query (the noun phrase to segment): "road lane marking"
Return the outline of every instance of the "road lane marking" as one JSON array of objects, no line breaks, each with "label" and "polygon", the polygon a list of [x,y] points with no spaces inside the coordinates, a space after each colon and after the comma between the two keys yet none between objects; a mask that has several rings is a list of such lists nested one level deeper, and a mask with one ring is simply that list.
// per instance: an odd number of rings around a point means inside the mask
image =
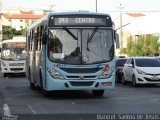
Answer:
[{"label": "road lane marking", "polygon": [[30,109],[33,114],[37,114],[36,110],[34,110],[32,106],[28,104],[27,105],[29,109]]},{"label": "road lane marking", "polygon": [[3,104],[3,115],[6,116],[11,116],[11,114],[8,104]]}]

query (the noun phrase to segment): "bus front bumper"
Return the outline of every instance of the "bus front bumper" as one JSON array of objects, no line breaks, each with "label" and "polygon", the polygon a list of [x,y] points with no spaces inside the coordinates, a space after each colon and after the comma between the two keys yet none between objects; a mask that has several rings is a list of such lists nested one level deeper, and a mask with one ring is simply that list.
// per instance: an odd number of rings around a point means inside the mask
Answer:
[{"label": "bus front bumper", "polygon": [[114,89],[115,85],[115,76],[111,76],[111,77],[107,79],[103,79],[89,80],[69,80],[63,79],[65,80],[58,79],[54,79],[50,76],[47,76],[46,87],[44,88],[48,91],[59,90],[101,90],[110,89]]}]

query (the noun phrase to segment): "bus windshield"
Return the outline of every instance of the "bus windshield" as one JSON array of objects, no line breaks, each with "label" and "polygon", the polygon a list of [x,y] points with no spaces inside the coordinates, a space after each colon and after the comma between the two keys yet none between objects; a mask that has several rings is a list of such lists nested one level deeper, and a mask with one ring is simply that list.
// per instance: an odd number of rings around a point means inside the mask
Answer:
[{"label": "bus windshield", "polygon": [[25,48],[26,44],[24,43],[3,43],[2,48],[2,59],[5,60],[24,60],[25,58]]},{"label": "bus windshield", "polygon": [[90,64],[106,62],[111,61],[114,55],[114,43],[112,35],[112,30],[110,29],[101,28],[95,27],[97,28],[83,28],[75,29],[71,28],[55,29],[50,29],[49,32],[49,40],[48,45],[49,43],[48,51],[49,55],[49,59],[53,61],[58,63],[73,64]]}]

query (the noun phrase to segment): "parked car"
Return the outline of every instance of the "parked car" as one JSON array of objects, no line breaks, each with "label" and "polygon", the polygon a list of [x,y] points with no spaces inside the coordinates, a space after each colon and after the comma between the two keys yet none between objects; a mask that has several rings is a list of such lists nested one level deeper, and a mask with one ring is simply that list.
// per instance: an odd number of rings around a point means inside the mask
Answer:
[{"label": "parked car", "polygon": [[159,56],[154,58],[156,58],[156,59],[160,61],[160,57]]},{"label": "parked car", "polygon": [[122,72],[124,65],[127,60],[127,58],[118,58],[116,61],[116,71],[115,69],[116,77],[116,82],[119,83],[121,82],[122,78]]},{"label": "parked car", "polygon": [[125,84],[126,82],[127,81],[132,82],[133,86],[136,86],[138,84],[159,84],[160,82],[160,63],[156,58],[152,57],[136,57],[134,58],[129,58],[126,62],[123,69],[122,83]]}]

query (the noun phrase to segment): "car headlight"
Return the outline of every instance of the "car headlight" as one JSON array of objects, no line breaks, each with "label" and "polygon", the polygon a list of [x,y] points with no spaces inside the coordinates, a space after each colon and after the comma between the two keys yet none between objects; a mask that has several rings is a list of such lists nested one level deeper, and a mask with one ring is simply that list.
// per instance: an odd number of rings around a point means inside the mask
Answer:
[{"label": "car headlight", "polygon": [[107,71],[103,72],[99,78],[99,79],[103,79],[108,78],[112,76],[113,71],[110,67]]},{"label": "car headlight", "polygon": [[7,66],[5,62],[3,61],[1,61],[1,63],[3,66]]},{"label": "car headlight", "polygon": [[48,73],[54,78],[57,79],[64,79],[64,78],[60,73],[55,70],[54,70],[51,68],[47,68]]},{"label": "car headlight", "polygon": [[139,75],[140,74],[147,74],[143,71],[138,69],[136,69]]}]

